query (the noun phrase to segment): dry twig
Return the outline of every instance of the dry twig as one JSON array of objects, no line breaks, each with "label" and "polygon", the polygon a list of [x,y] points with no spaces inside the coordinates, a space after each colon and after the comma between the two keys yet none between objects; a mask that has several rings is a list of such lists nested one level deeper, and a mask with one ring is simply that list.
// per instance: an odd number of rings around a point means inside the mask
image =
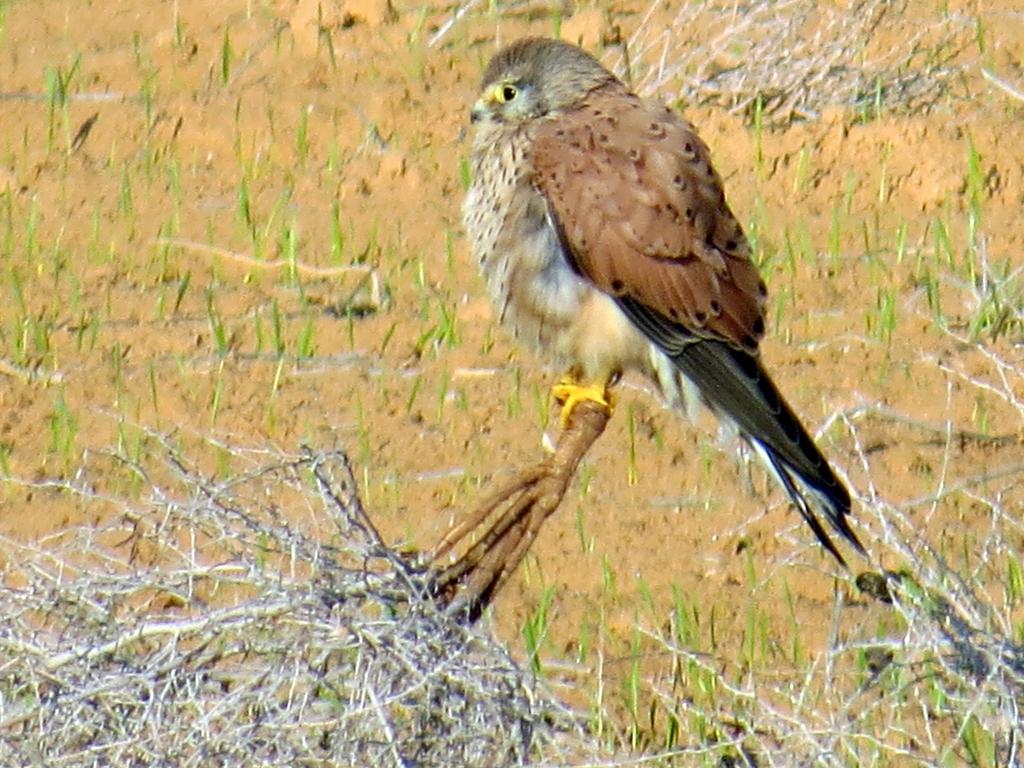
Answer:
[{"label": "dry twig", "polygon": [[[434,588],[454,614],[467,613],[471,622],[477,619],[527,553],[544,522],[559,506],[582,458],[605,429],[610,416],[608,408],[585,400],[572,411],[569,424],[563,432],[553,454],[532,467],[521,470],[513,480],[497,489],[482,501],[474,512],[451,528],[431,552],[430,561],[435,570]],[[477,532],[479,537],[462,555],[448,565],[440,564],[458,544]]]},{"label": "dry twig", "polygon": [[[714,104],[745,115],[758,111],[765,124],[817,118],[825,106],[840,105],[865,110],[891,109],[900,111],[928,109],[950,91],[963,68],[956,58],[968,43],[970,25],[965,19],[951,15],[944,23],[921,28],[901,17],[902,4],[883,0],[856,0],[848,4],[824,4],[808,0],[758,0],[740,5],[730,0],[682,4],[673,23],[659,29],[653,20],[658,3],[652,3],[647,15],[623,46],[621,58],[610,62],[617,73],[637,73],[636,87],[643,93],[667,98],[670,93],[690,105]],[[898,25],[902,29],[895,46],[880,39],[879,31],[889,36]]]},{"label": "dry twig", "polygon": [[117,507],[123,512],[108,524],[67,529],[36,545],[0,540],[0,765],[268,766],[325,765],[422,766],[509,766],[525,764],[539,747],[565,738],[546,723],[568,722],[557,707],[549,710],[530,679],[498,645],[439,610],[429,595],[426,575],[405,563],[383,542],[361,507],[346,456],[340,452],[313,452],[269,458],[265,452],[230,449],[236,471],[225,477],[207,478],[180,455],[131,469],[144,484],[138,496],[120,497],[98,491],[124,461],[93,456],[72,481],[9,480],[32,488],[40,501],[57,492],[78,498],[88,518],[94,509]]}]

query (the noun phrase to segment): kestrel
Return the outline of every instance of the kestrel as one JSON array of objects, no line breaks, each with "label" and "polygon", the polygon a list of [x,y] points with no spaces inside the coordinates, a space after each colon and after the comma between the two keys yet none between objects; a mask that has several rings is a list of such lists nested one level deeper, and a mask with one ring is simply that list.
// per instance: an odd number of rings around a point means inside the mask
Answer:
[{"label": "kestrel", "polygon": [[745,439],[786,491],[823,546],[842,563],[843,559],[821,524],[820,515],[859,552],[864,550],[847,521],[851,497],[763,367],[757,348],[765,330],[766,286],[754,266],[746,235],[725,201],[722,181],[710,162],[710,152],[691,125],[669,109],[642,100],[584,50],[559,40],[531,38],[513,43],[494,57],[484,73],[480,98],[473,107],[472,182],[464,203],[464,224],[501,322],[519,339],[568,372],[553,392],[563,406],[563,424],[574,406],[586,398],[608,405],[608,388],[625,371],[638,371],[654,382],[670,407],[688,414],[701,402]]}]

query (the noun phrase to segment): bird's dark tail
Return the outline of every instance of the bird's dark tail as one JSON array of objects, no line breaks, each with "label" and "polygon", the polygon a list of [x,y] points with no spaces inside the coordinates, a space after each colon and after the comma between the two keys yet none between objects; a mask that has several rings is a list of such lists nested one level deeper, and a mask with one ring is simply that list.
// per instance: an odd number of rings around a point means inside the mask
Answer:
[{"label": "bird's dark tail", "polygon": [[724,341],[698,336],[628,296],[615,298],[620,307],[685,378],[697,388],[705,401],[718,415],[733,422],[788,493],[798,510],[824,547],[844,566],[845,561],[824,529],[820,517],[824,517],[835,531],[861,553],[866,552],[847,521],[852,506],[849,494],[755,356]]},{"label": "bird's dark tail", "polygon": [[717,340],[701,339],[688,344],[668,355],[673,363],[699,390],[713,410],[731,420],[750,443],[789,495],[800,513],[825,548],[844,566],[845,561],[822,525],[819,515],[823,516],[835,531],[861,553],[866,551],[847,521],[851,508],[850,495],[756,357]]}]

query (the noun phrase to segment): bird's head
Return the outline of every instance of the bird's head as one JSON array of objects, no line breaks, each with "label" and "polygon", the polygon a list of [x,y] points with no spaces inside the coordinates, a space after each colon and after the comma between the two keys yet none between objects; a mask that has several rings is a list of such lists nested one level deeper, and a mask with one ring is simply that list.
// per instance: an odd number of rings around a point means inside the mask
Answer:
[{"label": "bird's head", "polygon": [[523,123],[572,106],[593,89],[617,79],[592,56],[576,46],[557,40],[542,38],[526,38],[509,45],[493,57],[484,74],[480,96],[471,110],[471,120],[475,123]]}]

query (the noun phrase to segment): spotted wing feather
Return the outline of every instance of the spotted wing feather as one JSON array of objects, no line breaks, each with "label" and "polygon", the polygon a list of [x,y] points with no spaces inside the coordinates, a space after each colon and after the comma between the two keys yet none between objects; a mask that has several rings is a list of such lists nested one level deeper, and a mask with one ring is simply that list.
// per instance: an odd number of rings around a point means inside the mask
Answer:
[{"label": "spotted wing feather", "polygon": [[710,162],[708,150],[689,125],[665,108],[653,108],[615,82],[590,94],[578,107],[538,126],[530,155],[539,185],[559,223],[578,270],[611,296],[633,298],[699,336],[720,339],[754,352],[764,332],[765,287],[750,259],[750,249],[741,227],[725,203],[721,181]]},{"label": "spotted wing feather", "polygon": [[538,125],[530,153],[537,188],[546,199],[551,220],[559,233],[569,259],[580,274],[616,299],[621,309],[699,389],[709,405],[734,422],[766,460],[819,540],[842,563],[842,558],[815,515],[819,513],[858,550],[863,549],[846,520],[851,508],[850,496],[761,365],[756,349],[764,333],[765,286],[751,260],[749,244],[725,201],[721,181],[710,161],[709,151],[690,126],[667,109],[653,108],[615,82],[590,93],[578,106]]}]

